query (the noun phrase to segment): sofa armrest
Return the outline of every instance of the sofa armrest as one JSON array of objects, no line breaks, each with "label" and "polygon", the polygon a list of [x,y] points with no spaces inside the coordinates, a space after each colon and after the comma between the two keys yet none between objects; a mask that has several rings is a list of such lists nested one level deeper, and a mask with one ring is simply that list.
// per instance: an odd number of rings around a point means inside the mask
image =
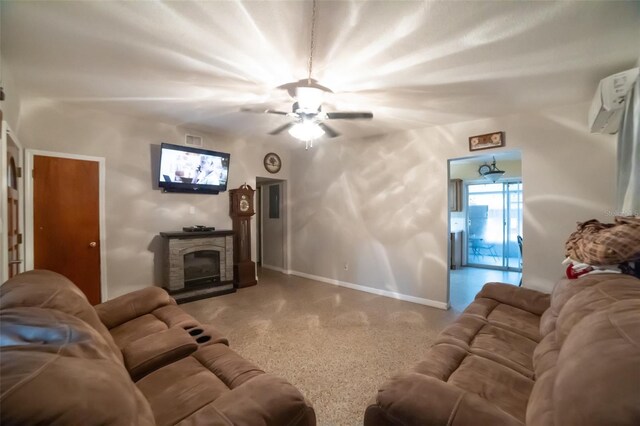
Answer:
[{"label": "sofa armrest", "polygon": [[178,327],[174,327],[164,331],[151,334],[143,338],[137,340],[125,346],[122,351],[124,359],[125,365],[132,379],[137,381],[151,372],[171,363],[186,357],[198,349],[198,345],[192,336],[182,328]]},{"label": "sofa armrest", "polygon": [[515,286],[511,284],[493,282],[485,284],[479,293],[476,295],[476,299],[481,298],[486,298],[491,299],[526,311],[541,316],[550,304],[550,295],[538,291]]},{"label": "sofa armrest", "polygon": [[416,425],[448,426],[482,424],[497,426],[523,426],[521,422],[485,399],[435,378],[418,373],[409,373],[392,378],[386,382],[378,392],[376,403],[369,406],[365,411],[364,426],[392,425]]},{"label": "sofa armrest", "polygon": [[229,347],[229,341],[218,329],[210,325],[207,324],[203,325],[199,325],[196,327],[188,328],[186,331],[192,336],[196,343],[200,346],[204,346],[221,343]]},{"label": "sofa armrest", "polygon": [[143,315],[147,314],[160,307],[171,304],[175,304],[175,300],[164,290],[158,287],[149,287],[120,296],[106,302],[96,305],[95,309],[99,316],[102,323],[110,329]]}]

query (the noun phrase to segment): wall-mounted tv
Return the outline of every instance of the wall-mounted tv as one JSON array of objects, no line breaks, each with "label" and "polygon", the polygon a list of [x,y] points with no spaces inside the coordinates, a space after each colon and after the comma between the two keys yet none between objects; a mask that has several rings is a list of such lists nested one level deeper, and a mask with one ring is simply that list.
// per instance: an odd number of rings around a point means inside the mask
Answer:
[{"label": "wall-mounted tv", "polygon": [[184,192],[216,194],[227,189],[230,154],[208,150],[177,145],[162,143],[161,148],[158,186],[166,192]]}]

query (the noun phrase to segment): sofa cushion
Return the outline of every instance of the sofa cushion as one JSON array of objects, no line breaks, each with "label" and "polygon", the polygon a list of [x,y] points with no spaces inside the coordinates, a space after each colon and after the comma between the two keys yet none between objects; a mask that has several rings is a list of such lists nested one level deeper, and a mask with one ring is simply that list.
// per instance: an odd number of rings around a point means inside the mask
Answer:
[{"label": "sofa cushion", "polygon": [[151,313],[159,320],[165,323],[169,328],[176,327],[180,327],[185,329],[201,325],[195,319],[175,304],[169,304],[153,310]]},{"label": "sofa cushion", "polygon": [[476,298],[483,298],[495,300],[499,302],[539,316],[549,307],[550,297],[548,294],[525,288],[503,283],[490,282],[485,284],[481,290],[476,296]]},{"label": "sofa cushion", "polygon": [[536,382],[527,411],[527,424],[565,426],[612,424],[621,425],[640,425],[640,392],[638,388],[640,381],[640,300],[623,300],[586,317],[574,326],[561,348],[556,366],[545,372]]},{"label": "sofa cushion", "polygon": [[554,394],[554,384],[557,372],[555,365],[537,377],[536,381],[531,393],[527,407],[526,420],[527,426],[552,426],[556,425],[554,418],[553,402]]},{"label": "sofa cushion", "polygon": [[61,311],[83,320],[98,332],[112,349],[115,355],[122,360],[120,351],[94,309],[87,300],[85,295],[68,279],[62,275],[48,270],[32,270],[18,275],[9,280],[0,287],[0,309],[7,309],[15,307],[37,307]]},{"label": "sofa cushion", "polygon": [[196,358],[189,356],[149,374],[136,383],[149,402],[158,425],[172,425],[181,421],[202,407],[218,398],[229,389],[222,380],[205,368]]},{"label": "sofa cushion", "polygon": [[126,322],[110,330],[114,340],[119,347],[123,348],[135,341],[144,337],[167,330],[168,326],[164,322],[159,320],[153,314],[146,314]]},{"label": "sofa cushion", "polygon": [[551,295],[550,304],[548,311],[544,313],[540,327],[540,334],[544,336],[555,330],[557,317],[564,306],[573,296],[585,289],[599,284],[600,282],[619,279],[626,277],[619,274],[599,273],[597,274],[591,274],[583,276],[577,279],[569,279],[565,278],[558,281],[554,287]]},{"label": "sofa cushion", "polygon": [[506,329],[526,337],[537,342],[540,340],[539,328],[540,316],[509,305],[504,304],[492,299],[480,298],[476,298],[472,304],[467,307],[462,314],[475,316],[485,320],[492,325]]},{"label": "sofa cushion", "polygon": [[533,358],[532,360],[536,377],[540,377],[545,372],[555,366],[559,352],[559,348],[556,341],[555,331],[546,335],[536,347],[533,353]]},{"label": "sofa cushion", "polygon": [[405,373],[394,377],[384,383],[378,392],[376,403],[369,406],[365,413],[364,424],[368,426],[397,425],[445,425],[456,426],[479,425],[504,426],[522,426],[522,422],[507,413],[479,396],[450,385],[438,379],[417,373]]},{"label": "sofa cushion", "polygon": [[618,278],[601,281],[594,285],[584,289],[580,292],[574,295],[570,300],[566,302],[559,314],[556,323],[556,342],[561,345],[569,334],[574,326],[579,323],[582,319],[594,312],[604,310],[609,306],[621,300],[640,299],[640,280],[629,276],[621,276]]},{"label": "sofa cushion", "polygon": [[164,366],[184,358],[197,350],[198,345],[193,337],[185,330],[179,327],[174,327],[161,332],[149,335],[140,339],[134,341],[123,348],[123,352],[125,365],[133,380],[136,381],[143,377],[147,374]]},{"label": "sofa cushion", "polygon": [[205,425],[264,426],[316,426],[316,419],[314,410],[295,387],[281,378],[262,373],[241,386],[223,394],[213,402],[206,405],[192,414],[180,424],[184,425]]},{"label": "sofa cushion", "polygon": [[487,320],[494,325],[500,327],[510,330],[515,333],[526,337],[536,342],[540,341],[539,326],[540,317],[537,315],[506,304],[500,304],[488,315]]},{"label": "sofa cushion", "polygon": [[152,312],[154,310],[164,306],[176,303],[169,295],[166,291],[158,287],[147,287],[140,290],[131,292],[95,306],[95,309],[103,323],[110,329],[118,326],[130,320]]},{"label": "sofa cushion", "polygon": [[[223,344],[213,344],[201,348],[190,356],[153,372],[136,383],[150,403],[158,425],[171,425],[183,421],[193,424],[198,424],[197,419],[208,419],[207,424],[232,424],[263,425],[293,424],[291,418],[296,418],[299,412],[302,417],[309,407],[304,399],[293,386],[282,380],[266,374],[260,369],[240,356]],[[246,420],[233,422],[224,419],[229,415]],[[234,398],[224,396],[229,392],[233,392]],[[232,414],[221,415],[221,410]]]},{"label": "sofa cushion", "polygon": [[517,419],[524,422],[528,399],[534,384],[533,380],[503,365],[483,357],[472,355],[468,355],[449,378],[448,383],[468,392],[473,393],[493,404]]},{"label": "sofa cushion", "polygon": [[179,327],[187,329],[199,326],[199,322],[178,307],[174,301],[165,290],[157,287],[148,287],[119,297],[94,307],[100,318],[109,329],[116,346],[121,349],[135,341],[155,333],[161,332],[173,327]]},{"label": "sofa cushion", "polygon": [[477,316],[462,314],[457,321],[444,329],[434,343],[446,342],[459,345],[468,352],[487,358],[511,368],[528,377],[533,378],[532,356],[537,343],[534,340],[505,328],[494,325],[486,319]]},{"label": "sofa cushion", "polygon": [[437,343],[429,349],[424,360],[414,368],[415,372],[440,380],[465,392],[475,394],[484,400],[494,405],[519,421],[524,421],[529,394],[533,386],[533,380],[513,369],[491,359],[471,353],[464,349],[460,345],[448,343]]},{"label": "sofa cushion", "polygon": [[15,350],[32,350],[42,352],[50,352],[62,356],[103,359],[107,359],[120,364],[120,358],[113,352],[108,344],[96,330],[78,318],[57,310],[29,307],[23,307],[0,310],[0,326],[2,339],[0,345],[3,349],[8,348]]},{"label": "sofa cushion", "polygon": [[426,358],[417,364],[413,370],[418,373],[438,379],[446,382],[451,375],[459,366],[468,354],[467,350],[457,344],[443,343],[438,343],[428,349]]},{"label": "sofa cushion", "polygon": [[58,425],[83,424],[120,425],[124,424],[153,425],[154,420],[148,403],[132,382],[126,370],[107,343],[97,331],[82,320],[61,311],[37,308],[4,309],[0,314],[0,372],[2,387],[0,394],[0,424],[37,424]]}]

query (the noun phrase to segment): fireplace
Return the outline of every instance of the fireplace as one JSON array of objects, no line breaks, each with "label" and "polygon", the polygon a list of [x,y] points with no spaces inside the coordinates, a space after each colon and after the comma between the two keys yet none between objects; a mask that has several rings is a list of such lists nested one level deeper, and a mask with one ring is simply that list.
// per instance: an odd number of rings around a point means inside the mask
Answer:
[{"label": "fireplace", "polygon": [[186,287],[198,286],[204,284],[214,284],[220,281],[220,252],[215,250],[198,250],[193,252],[184,254],[183,264],[184,274],[184,282]]},{"label": "fireplace", "polygon": [[164,241],[164,286],[179,303],[229,293],[235,291],[233,269],[233,231],[199,231],[195,232],[164,232],[160,234]]}]

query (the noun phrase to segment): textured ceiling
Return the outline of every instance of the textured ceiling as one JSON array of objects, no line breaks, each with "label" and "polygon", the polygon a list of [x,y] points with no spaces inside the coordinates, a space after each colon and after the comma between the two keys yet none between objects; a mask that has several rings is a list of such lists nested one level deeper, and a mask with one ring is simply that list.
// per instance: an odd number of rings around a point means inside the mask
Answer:
[{"label": "textured ceiling", "polygon": [[[590,100],[600,78],[634,66],[640,54],[640,2],[466,2],[318,1],[313,77],[336,92],[325,101],[324,110],[372,110],[375,119],[363,122],[330,122],[345,137],[356,137],[535,110],[549,106]],[[2,2],[2,67],[9,68],[24,101],[46,98],[201,129],[247,137],[261,136],[287,121],[286,117],[241,113],[240,107],[262,104],[288,110],[291,104],[286,93],[275,86],[306,77],[312,8],[310,1],[250,2],[238,1],[192,2]],[[272,138],[290,139],[286,133]]]}]

